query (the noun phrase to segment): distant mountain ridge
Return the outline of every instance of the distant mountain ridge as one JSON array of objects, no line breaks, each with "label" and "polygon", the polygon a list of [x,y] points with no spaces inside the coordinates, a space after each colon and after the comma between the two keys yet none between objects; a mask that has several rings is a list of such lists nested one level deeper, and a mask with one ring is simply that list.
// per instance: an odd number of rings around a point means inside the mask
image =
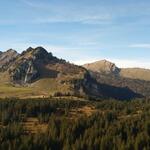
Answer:
[{"label": "distant mountain ridge", "polygon": [[117,87],[126,87],[135,92],[145,96],[148,97],[150,97],[150,71],[149,69],[135,68],[118,68],[115,64],[105,60],[101,60],[103,61],[98,61],[94,63],[91,63],[83,65],[90,73],[92,77],[96,79],[98,82],[111,85]]},{"label": "distant mountain ridge", "polygon": [[128,78],[132,79],[136,79],[150,81],[150,69],[136,68],[120,68],[118,67],[113,63],[109,61],[105,60],[99,60],[101,61],[97,61],[93,63],[89,63],[82,66],[89,70],[95,72],[99,73],[108,74],[119,75],[119,76]]},{"label": "distant mountain ridge", "polygon": [[136,68],[122,68],[120,74],[121,76],[134,79],[139,79],[147,81],[150,81],[150,69]]},{"label": "distant mountain ridge", "polygon": [[[106,98],[113,98],[122,100],[135,98],[137,97],[141,97],[142,95],[125,87],[119,87],[101,82],[98,82],[91,74],[88,70],[81,66],[78,66],[65,61],[54,56],[42,47],[38,47],[34,48],[30,47],[19,55],[15,50],[9,50],[0,54],[0,65],[2,69],[0,71],[0,96],[3,97],[43,97],[43,96],[47,97],[51,95],[69,95],[78,97],[83,97]],[[109,70],[116,74],[119,70],[113,65],[109,64],[109,66],[107,69],[107,61],[106,64],[106,70]],[[103,69],[105,70],[105,66]]]},{"label": "distant mountain ridge", "polygon": [[89,70],[94,72],[108,74],[116,74],[117,75],[120,71],[120,70],[115,64],[110,62],[106,60],[100,60],[102,61],[97,61],[93,63],[89,63],[82,66]]}]

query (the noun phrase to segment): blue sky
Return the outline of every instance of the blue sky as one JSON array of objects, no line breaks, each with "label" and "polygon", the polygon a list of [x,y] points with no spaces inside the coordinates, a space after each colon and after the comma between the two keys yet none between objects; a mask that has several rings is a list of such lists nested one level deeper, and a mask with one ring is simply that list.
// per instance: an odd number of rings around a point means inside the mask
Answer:
[{"label": "blue sky", "polygon": [[120,67],[139,67],[150,68],[150,0],[104,0],[50,0],[1,0],[0,3],[0,50],[4,51],[11,48],[15,49],[20,52],[26,49],[30,46],[34,47],[39,46],[45,47],[55,55],[77,64],[83,64],[85,63],[103,59],[107,59],[116,63]]}]

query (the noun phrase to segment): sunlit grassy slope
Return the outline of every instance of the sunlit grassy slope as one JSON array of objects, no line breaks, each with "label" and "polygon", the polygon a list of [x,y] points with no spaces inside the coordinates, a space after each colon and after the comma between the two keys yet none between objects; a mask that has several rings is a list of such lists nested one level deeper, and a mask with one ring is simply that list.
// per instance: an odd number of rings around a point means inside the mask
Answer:
[{"label": "sunlit grassy slope", "polygon": [[68,93],[66,92],[71,92],[71,85],[63,85],[59,83],[60,82],[56,80],[58,79],[45,78],[43,79],[41,79],[31,84],[23,86],[17,85],[13,85],[12,83],[5,81],[7,80],[3,81],[1,79],[0,84],[0,98],[11,97],[27,98],[30,97],[36,98],[37,97],[48,97],[52,95],[57,92]]}]

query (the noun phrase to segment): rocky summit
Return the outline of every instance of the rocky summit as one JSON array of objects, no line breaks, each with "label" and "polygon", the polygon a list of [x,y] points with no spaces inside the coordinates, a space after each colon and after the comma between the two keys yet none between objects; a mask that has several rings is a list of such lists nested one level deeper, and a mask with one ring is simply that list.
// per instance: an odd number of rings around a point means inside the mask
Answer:
[{"label": "rocky summit", "polygon": [[107,74],[118,74],[120,70],[115,64],[110,62],[106,60],[102,60],[100,61],[96,61],[96,62],[83,65],[83,67],[84,67],[89,70],[95,72]]},{"label": "rocky summit", "polygon": [[52,54],[47,52],[44,48],[40,47],[35,48],[35,49],[30,47],[19,56],[11,65],[9,69],[9,72],[11,76],[12,81],[16,82],[21,84],[30,83],[34,81],[39,78],[41,78],[44,73],[45,75],[46,69],[47,71],[46,65],[50,63],[52,63],[52,61],[56,61],[57,60],[56,58],[52,56]]},{"label": "rocky summit", "polygon": [[135,68],[120,68],[118,67],[113,63],[106,60],[101,60],[103,61],[96,61],[96,62],[83,65],[90,73],[92,77],[96,79],[98,83],[108,84],[117,87],[127,88],[135,92],[135,93],[139,93],[144,96],[149,97],[150,97],[150,71],[149,69]]}]

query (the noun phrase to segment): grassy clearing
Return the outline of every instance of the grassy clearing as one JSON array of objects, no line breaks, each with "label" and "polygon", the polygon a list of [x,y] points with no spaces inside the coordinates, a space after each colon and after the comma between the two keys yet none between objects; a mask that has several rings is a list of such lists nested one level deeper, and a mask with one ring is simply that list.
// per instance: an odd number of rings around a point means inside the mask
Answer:
[{"label": "grassy clearing", "polygon": [[41,79],[29,85],[22,87],[24,86],[17,86],[12,84],[8,82],[4,82],[0,81],[0,97],[3,98],[10,97],[27,98],[39,98],[48,97],[52,95],[54,95],[54,93],[59,92],[66,93],[71,91],[71,89],[70,85],[61,85],[59,81],[55,79],[45,78],[46,79]]},{"label": "grassy clearing", "polygon": [[26,87],[14,87],[11,85],[7,84],[3,84],[1,85],[0,86],[0,94],[1,98],[6,97],[18,97],[30,94],[32,94],[31,89]]}]

